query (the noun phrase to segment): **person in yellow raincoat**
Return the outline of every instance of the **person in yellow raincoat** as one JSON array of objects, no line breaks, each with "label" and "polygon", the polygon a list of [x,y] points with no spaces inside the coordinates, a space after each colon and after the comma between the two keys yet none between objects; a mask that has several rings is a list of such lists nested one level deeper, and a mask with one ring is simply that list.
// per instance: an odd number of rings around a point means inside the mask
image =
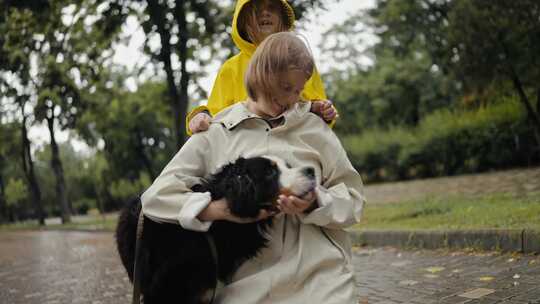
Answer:
[{"label": "person in yellow raincoat", "polygon": [[[235,9],[232,27],[232,38],[240,52],[226,61],[222,66],[216,78],[207,106],[199,106],[190,112],[186,118],[186,130],[188,135],[208,129],[212,117],[225,108],[238,102],[246,100],[247,94],[244,84],[244,75],[251,57],[259,44],[267,36],[273,33],[292,30],[295,20],[294,11],[286,0],[238,0]],[[316,69],[312,76],[306,83],[301,95],[302,99],[308,101],[320,101],[313,104],[311,111],[319,115],[332,126],[335,121],[337,113],[331,102],[327,100],[322,80]]]}]

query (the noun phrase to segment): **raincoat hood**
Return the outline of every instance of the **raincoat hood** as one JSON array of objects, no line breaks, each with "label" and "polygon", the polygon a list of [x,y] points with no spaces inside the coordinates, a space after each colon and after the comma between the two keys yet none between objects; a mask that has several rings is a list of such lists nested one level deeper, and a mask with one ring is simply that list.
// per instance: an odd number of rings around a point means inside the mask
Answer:
[{"label": "raincoat hood", "polygon": [[[244,39],[240,34],[237,24],[239,15],[241,11],[244,7],[250,0],[238,0],[235,9],[233,18],[232,31],[232,37],[235,44],[240,50],[242,52],[244,52],[250,55],[255,51],[256,45]],[[293,29],[295,18],[294,12],[293,10],[286,0],[274,0],[280,2],[282,8],[285,12],[287,18],[286,22],[289,30]]]}]

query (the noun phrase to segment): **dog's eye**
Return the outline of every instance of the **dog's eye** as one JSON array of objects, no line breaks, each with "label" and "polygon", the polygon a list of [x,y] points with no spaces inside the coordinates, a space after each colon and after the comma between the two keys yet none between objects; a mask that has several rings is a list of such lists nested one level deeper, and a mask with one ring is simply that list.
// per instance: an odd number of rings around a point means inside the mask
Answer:
[{"label": "dog's eye", "polygon": [[273,167],[271,168],[270,168],[265,172],[267,177],[271,177],[270,178],[274,177],[277,173],[277,168]]},{"label": "dog's eye", "polygon": [[287,168],[291,169],[293,167],[289,164],[291,163],[286,162],[285,164]]}]

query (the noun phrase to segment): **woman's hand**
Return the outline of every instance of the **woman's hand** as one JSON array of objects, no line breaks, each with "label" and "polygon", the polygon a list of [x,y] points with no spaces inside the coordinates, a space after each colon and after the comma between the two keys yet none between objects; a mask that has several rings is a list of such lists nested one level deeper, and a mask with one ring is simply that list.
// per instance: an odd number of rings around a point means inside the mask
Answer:
[{"label": "woman's hand", "polygon": [[210,204],[196,217],[201,221],[206,221],[225,220],[237,223],[249,223],[259,221],[267,218],[276,214],[266,210],[261,210],[258,216],[254,218],[241,218],[234,215],[230,213],[226,199],[223,198],[218,200],[210,202]]},{"label": "woman's hand", "polygon": [[196,133],[208,130],[210,122],[211,122],[212,118],[208,113],[204,112],[199,112],[201,113],[198,113],[191,119],[189,123],[189,127],[192,133]]},{"label": "woman's hand", "polygon": [[311,211],[317,207],[316,200],[316,195],[314,191],[312,191],[307,194],[301,198],[294,196],[290,196],[280,195],[278,199],[278,209],[285,214],[294,215],[303,213],[307,213]]},{"label": "woman's hand", "polygon": [[311,112],[312,112],[321,117],[324,121],[329,122],[333,121],[334,119],[338,117],[337,112],[333,106],[332,102],[328,100],[316,100],[312,102],[311,107]]}]

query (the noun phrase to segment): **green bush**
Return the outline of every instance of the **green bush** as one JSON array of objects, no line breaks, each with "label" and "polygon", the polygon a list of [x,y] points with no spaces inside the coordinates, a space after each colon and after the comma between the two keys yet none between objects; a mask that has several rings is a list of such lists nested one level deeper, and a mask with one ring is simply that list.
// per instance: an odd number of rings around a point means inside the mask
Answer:
[{"label": "green bush", "polygon": [[361,171],[362,175],[368,180],[396,180],[401,178],[403,174],[398,161],[399,154],[402,148],[414,144],[415,138],[411,131],[401,128],[395,127],[390,130],[383,130],[377,129],[364,131],[360,136],[346,137],[343,142],[347,150],[352,163]]},{"label": "green bush", "polygon": [[21,202],[27,198],[28,192],[27,186],[23,180],[19,178],[10,178],[5,188],[5,195],[6,203],[8,207],[15,207],[21,203]]},{"label": "green bush", "polygon": [[109,186],[109,190],[112,196],[116,199],[123,201],[125,201],[132,197],[141,193],[151,185],[151,181],[148,175],[144,173],[142,173],[139,178],[140,179],[135,180],[121,179],[115,181]]},{"label": "green bush", "polygon": [[82,198],[72,203],[73,204],[73,208],[75,213],[79,214],[86,215],[90,209],[96,208],[97,204],[96,205],[96,200],[92,198]]},{"label": "green bush", "polygon": [[495,104],[472,111],[451,111],[446,109],[434,112],[421,121],[417,128],[413,129],[394,127],[388,130],[377,129],[364,131],[361,135],[345,137],[344,144],[353,163],[367,181],[382,181],[450,175],[469,173],[520,166],[528,166],[540,163],[540,159],[532,128],[527,120],[525,111],[516,100],[508,98]]}]

